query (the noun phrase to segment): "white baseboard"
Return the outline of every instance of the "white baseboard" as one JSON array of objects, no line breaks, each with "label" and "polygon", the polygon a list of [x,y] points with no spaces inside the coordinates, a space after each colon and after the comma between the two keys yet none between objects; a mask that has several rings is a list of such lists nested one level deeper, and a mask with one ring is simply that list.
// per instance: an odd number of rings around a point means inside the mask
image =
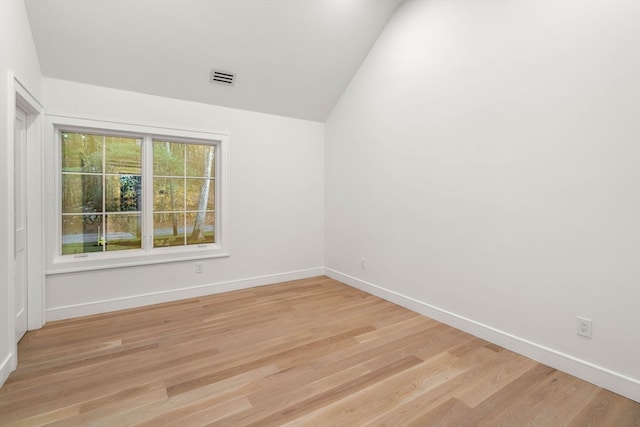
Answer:
[{"label": "white baseboard", "polygon": [[235,280],[157,292],[91,302],[80,304],[47,308],[45,313],[47,321],[51,321],[78,317],[138,307],[196,297],[243,289],[287,281],[307,278],[324,275],[324,268],[315,268],[249,278]]},{"label": "white baseboard", "polygon": [[334,279],[409,309],[505,348],[549,366],[577,377],[640,403],[640,381],[572,356],[516,336],[415,299],[329,268],[325,268],[325,274]]},{"label": "white baseboard", "polygon": [[17,365],[17,361],[14,353],[9,353],[0,364],[0,387],[2,386],[9,376],[11,372],[15,370]]}]

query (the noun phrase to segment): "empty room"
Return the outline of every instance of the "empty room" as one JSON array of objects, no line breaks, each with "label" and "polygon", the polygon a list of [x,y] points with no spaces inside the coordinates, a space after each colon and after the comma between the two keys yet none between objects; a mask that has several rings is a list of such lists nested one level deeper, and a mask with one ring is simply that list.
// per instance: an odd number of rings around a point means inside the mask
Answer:
[{"label": "empty room", "polygon": [[0,189],[6,196],[0,206],[0,425],[5,426],[614,426],[640,426],[640,0],[0,0]]}]

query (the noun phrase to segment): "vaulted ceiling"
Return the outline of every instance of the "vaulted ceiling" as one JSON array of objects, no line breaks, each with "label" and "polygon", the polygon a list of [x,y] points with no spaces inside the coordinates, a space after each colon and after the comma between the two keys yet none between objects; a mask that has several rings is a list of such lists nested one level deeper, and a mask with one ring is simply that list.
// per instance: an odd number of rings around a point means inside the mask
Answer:
[{"label": "vaulted ceiling", "polygon": [[[325,120],[396,8],[403,0],[27,0],[26,4],[43,76],[223,106],[317,121]],[[212,68],[237,73],[233,87],[209,82]]]}]

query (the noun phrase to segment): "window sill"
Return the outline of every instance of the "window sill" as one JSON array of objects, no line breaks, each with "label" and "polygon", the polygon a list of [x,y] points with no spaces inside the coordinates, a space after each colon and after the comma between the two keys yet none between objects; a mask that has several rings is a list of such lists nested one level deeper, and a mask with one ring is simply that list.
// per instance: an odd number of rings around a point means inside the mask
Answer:
[{"label": "window sill", "polygon": [[147,252],[142,250],[138,251],[127,251],[126,255],[119,253],[90,253],[75,257],[71,255],[60,256],[46,267],[45,274],[50,275],[120,268],[195,260],[214,258],[226,257],[230,256],[229,252],[221,248],[217,245],[206,245],[209,247],[200,249],[188,248],[188,250],[180,251],[175,250],[169,253]]}]

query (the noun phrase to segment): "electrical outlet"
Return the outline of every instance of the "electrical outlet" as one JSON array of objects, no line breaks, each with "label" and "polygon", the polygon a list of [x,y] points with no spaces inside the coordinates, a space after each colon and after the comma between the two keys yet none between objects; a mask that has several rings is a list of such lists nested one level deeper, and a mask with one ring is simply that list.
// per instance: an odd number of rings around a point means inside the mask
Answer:
[{"label": "electrical outlet", "polygon": [[577,320],[577,334],[584,337],[591,338],[592,334],[592,321],[589,319],[578,317]]},{"label": "electrical outlet", "polygon": [[362,270],[365,270],[366,268],[366,260],[365,258],[361,258],[360,262],[360,266]]},{"label": "electrical outlet", "polygon": [[199,262],[195,264],[195,272],[198,273],[202,273],[203,271],[203,263]]}]

